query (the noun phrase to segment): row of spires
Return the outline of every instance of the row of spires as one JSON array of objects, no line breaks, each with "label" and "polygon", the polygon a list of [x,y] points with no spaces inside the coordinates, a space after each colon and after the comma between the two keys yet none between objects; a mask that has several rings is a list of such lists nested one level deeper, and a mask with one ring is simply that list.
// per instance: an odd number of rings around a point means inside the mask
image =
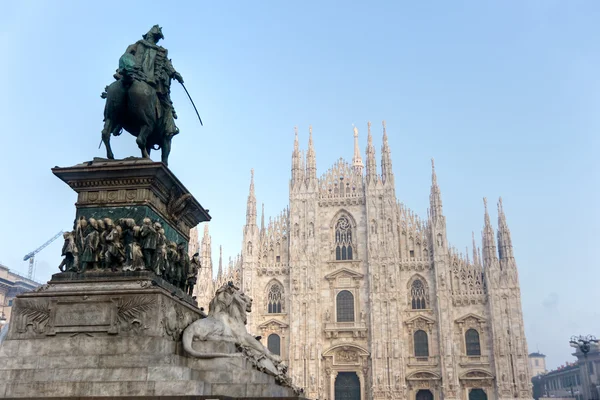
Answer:
[{"label": "row of spires", "polygon": [[[496,242],[487,207],[487,199],[484,197],[484,228],[482,234],[482,240],[483,256],[479,256],[473,234],[473,262],[489,265],[496,259],[506,260],[514,258],[511,238],[504,211],[501,197],[498,202],[498,253],[496,253]],[[430,196],[429,220],[431,224],[445,223],[440,189],[438,185],[434,159],[432,159],[432,178]],[[393,181],[393,176],[390,152],[387,138],[386,125],[383,120],[382,171],[381,182]],[[375,154],[371,132],[371,123],[368,122],[368,135],[367,156],[366,177],[367,181],[379,179],[376,172]],[[257,217],[254,181],[254,172],[252,168],[247,207],[247,215],[246,228],[255,226]],[[309,127],[309,147],[307,153],[306,169],[309,180],[316,179],[316,167],[315,154],[312,136],[312,127]],[[358,129],[354,126],[354,150],[353,167],[357,173],[362,174],[363,165],[358,146]],[[292,175],[294,175],[294,169],[299,165],[300,155],[298,143],[298,133],[296,127],[295,132],[294,151],[292,157]],[[262,207],[260,232],[265,232],[264,213],[264,203]]]},{"label": "row of spires", "polygon": [[[209,224],[204,224],[204,230],[199,252],[202,263],[203,263],[202,268],[210,268],[210,277],[212,278],[213,274],[212,269],[212,241],[209,232]],[[234,268],[240,263],[240,255],[238,254],[235,259],[229,258],[229,262],[226,269],[224,271],[222,244],[219,247],[219,254],[218,267],[216,279],[218,280],[231,273]]]},{"label": "row of spires", "polygon": [[[295,136],[292,157],[292,187],[304,181],[308,185],[317,181],[316,154],[314,148],[312,133],[312,126],[309,126],[309,134],[308,149],[306,153],[306,159],[299,148],[298,131],[297,127],[294,128]],[[381,167],[382,171],[381,176],[381,183],[390,182],[393,186],[393,177],[390,148],[389,148],[385,121],[382,121],[383,133],[383,137]],[[371,131],[371,122],[368,122],[368,141],[366,153],[367,160],[366,167],[366,176],[367,184],[371,182],[375,183],[378,179],[374,148]],[[355,125],[353,128],[354,136],[354,154],[352,162],[352,166],[354,171],[358,176],[362,176],[364,165],[361,157],[358,139],[358,129]]]}]

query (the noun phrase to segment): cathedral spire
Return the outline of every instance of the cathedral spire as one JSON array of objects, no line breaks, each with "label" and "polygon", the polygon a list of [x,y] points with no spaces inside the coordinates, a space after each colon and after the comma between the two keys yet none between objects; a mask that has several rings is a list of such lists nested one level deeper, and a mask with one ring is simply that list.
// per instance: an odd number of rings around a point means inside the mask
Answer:
[{"label": "cathedral spire", "polygon": [[494,234],[491,224],[487,206],[487,200],[484,196],[484,207],[485,211],[484,218],[484,229],[482,233],[483,261],[485,267],[490,267],[497,258],[496,248]]},{"label": "cathedral spire", "polygon": [[503,208],[502,199],[500,196],[498,203],[498,246],[499,256],[500,260],[509,259],[513,258],[513,250],[511,236],[510,231],[507,224],[506,219]]},{"label": "cathedral spire", "polygon": [[441,196],[441,192],[437,183],[437,178],[435,170],[434,158],[431,159],[432,167],[432,181],[430,195],[430,207],[431,217],[434,222],[439,218],[443,216],[443,212]]},{"label": "cathedral spire", "polygon": [[294,141],[294,149],[292,155],[292,179],[291,177],[292,182],[292,186],[296,184],[300,178],[301,161],[301,157],[299,149],[298,128],[294,127],[295,138]]},{"label": "cathedral spire", "polygon": [[[361,157],[360,152],[358,141],[358,130],[356,126],[353,127],[354,135],[354,149],[353,164],[353,168],[356,174],[362,177],[362,173],[364,165]],[[369,124],[369,131],[370,129],[370,122]]]},{"label": "cathedral spire", "polygon": [[265,231],[265,223],[264,214],[265,216],[264,209],[264,203],[262,203],[261,220],[261,225],[260,232],[261,236],[264,235]]},{"label": "cathedral spire", "polygon": [[312,126],[309,126],[309,140],[306,163],[307,175],[308,180],[316,181],[316,159],[315,152],[313,144],[312,131]]},{"label": "cathedral spire", "polygon": [[473,231],[472,232],[472,242],[473,250],[472,248],[473,256],[473,261],[475,265],[481,265],[480,262],[478,255],[478,252],[475,240],[475,235]]},{"label": "cathedral spire", "polygon": [[377,183],[377,172],[375,156],[375,150],[373,144],[371,132],[371,124],[372,123],[368,122],[368,136],[367,141],[368,141],[366,153],[367,160],[366,169],[366,177],[367,183]]},{"label": "cathedral spire", "polygon": [[381,166],[382,170],[382,179],[383,183],[389,182],[393,184],[394,179],[393,174],[391,158],[391,153],[389,148],[387,135],[386,130],[386,122],[382,120],[383,132],[382,157],[382,162]]},{"label": "cathedral spire", "polygon": [[220,245],[219,248],[219,259],[218,270],[217,279],[219,280],[222,278],[223,274],[223,262],[222,249],[222,245]]},{"label": "cathedral spire", "polygon": [[203,237],[201,243],[201,249],[200,253],[201,261],[201,267],[210,269],[209,274],[212,279],[212,269],[211,238],[209,232],[209,225],[205,223],[204,228]]},{"label": "cathedral spire", "polygon": [[254,183],[254,169],[251,169],[251,179],[248,198],[247,202],[246,225],[249,226],[256,226],[256,219],[257,215],[256,204],[255,190]]}]

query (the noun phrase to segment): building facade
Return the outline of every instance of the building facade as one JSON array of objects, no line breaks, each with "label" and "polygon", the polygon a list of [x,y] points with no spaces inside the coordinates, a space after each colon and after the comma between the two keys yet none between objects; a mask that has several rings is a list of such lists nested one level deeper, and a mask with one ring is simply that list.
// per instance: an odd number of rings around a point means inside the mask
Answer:
[{"label": "building facade", "polygon": [[529,361],[530,374],[533,377],[543,374],[547,372],[546,368],[545,355],[538,352],[533,352],[535,353],[530,353],[528,357]]},{"label": "building facade", "polygon": [[588,398],[583,395],[583,388],[579,365],[576,361],[575,363],[569,363],[549,372],[545,374],[534,376],[532,380],[534,388],[534,399],[557,398],[574,398],[578,400],[584,400]]},{"label": "building facade", "polygon": [[20,275],[10,271],[8,267],[0,264],[0,329],[3,330],[3,327],[7,325],[10,320],[13,301],[16,296],[21,293],[33,290],[41,285],[40,284]]},{"label": "building facade", "polygon": [[[358,144],[358,130],[354,128],[354,155],[351,164],[341,159],[321,176],[317,177],[316,154],[310,128],[307,153],[300,151],[297,130],[294,143],[289,191],[289,205],[278,215],[265,221],[264,210],[258,222],[253,173],[251,178],[241,256],[231,261],[225,272],[220,265],[216,285],[231,279],[255,299],[249,322],[249,331],[261,336],[265,345],[284,359],[296,384],[304,388],[307,397],[332,400],[342,398],[379,399],[530,399],[532,395],[517,269],[502,203],[498,202],[498,224],[497,239],[485,204],[481,251],[476,247],[474,236],[472,257],[460,253],[448,243],[440,188],[433,168],[428,217],[422,220],[398,200],[385,124],[379,171],[369,123],[365,165]],[[206,232],[202,242],[211,240]],[[202,252],[210,252],[203,243]]]}]

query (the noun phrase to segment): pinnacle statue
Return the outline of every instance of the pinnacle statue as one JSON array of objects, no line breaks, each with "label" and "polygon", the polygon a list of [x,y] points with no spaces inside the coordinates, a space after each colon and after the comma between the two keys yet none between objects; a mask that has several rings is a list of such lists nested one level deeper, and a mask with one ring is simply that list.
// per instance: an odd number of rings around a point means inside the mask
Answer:
[{"label": "pinnacle statue", "polygon": [[172,78],[183,84],[183,79],[180,73],[176,71],[168,57],[168,50],[157,44],[164,37],[160,26],[154,25],[141,39],[129,46],[119,60],[119,66],[114,76],[115,82],[106,87],[101,97],[106,99],[104,114],[104,127],[102,131],[102,141],[106,147],[108,159],[115,159],[110,144],[110,135],[119,136],[123,129],[137,137],[136,141],[144,158],[148,158],[152,149],[162,149],[161,161],[167,166],[173,136],[179,133],[175,120],[177,116],[170,97],[170,90]]}]

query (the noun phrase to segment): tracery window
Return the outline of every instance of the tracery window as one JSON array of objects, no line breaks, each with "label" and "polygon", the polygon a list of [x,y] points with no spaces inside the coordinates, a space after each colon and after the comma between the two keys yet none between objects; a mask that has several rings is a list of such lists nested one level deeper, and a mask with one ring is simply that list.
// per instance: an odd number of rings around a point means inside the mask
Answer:
[{"label": "tracery window", "polygon": [[283,289],[279,283],[275,283],[270,286],[268,294],[268,304],[267,308],[268,313],[282,313],[283,303]]},{"label": "tracery window", "polygon": [[352,293],[348,290],[344,290],[339,292],[336,299],[337,322],[354,322],[354,297]]},{"label": "tracery window", "polygon": [[411,303],[412,309],[426,309],[427,307],[426,297],[426,292],[425,287],[423,283],[420,279],[415,279],[411,286]]},{"label": "tracery window", "polygon": [[465,334],[466,352],[467,356],[477,356],[481,355],[480,342],[479,334],[477,330],[473,329],[468,329]]},{"label": "tracery window", "polygon": [[272,334],[268,336],[267,341],[267,347],[270,352],[274,354],[279,355],[281,354],[281,340],[279,335],[276,334]]},{"label": "tracery window", "polygon": [[353,260],[352,235],[352,231],[350,222],[346,216],[341,216],[338,220],[335,226],[335,234],[336,256],[336,260]]},{"label": "tracery window", "polygon": [[426,332],[422,330],[417,330],[414,334],[414,347],[415,357],[429,357],[428,344],[428,336]]}]

